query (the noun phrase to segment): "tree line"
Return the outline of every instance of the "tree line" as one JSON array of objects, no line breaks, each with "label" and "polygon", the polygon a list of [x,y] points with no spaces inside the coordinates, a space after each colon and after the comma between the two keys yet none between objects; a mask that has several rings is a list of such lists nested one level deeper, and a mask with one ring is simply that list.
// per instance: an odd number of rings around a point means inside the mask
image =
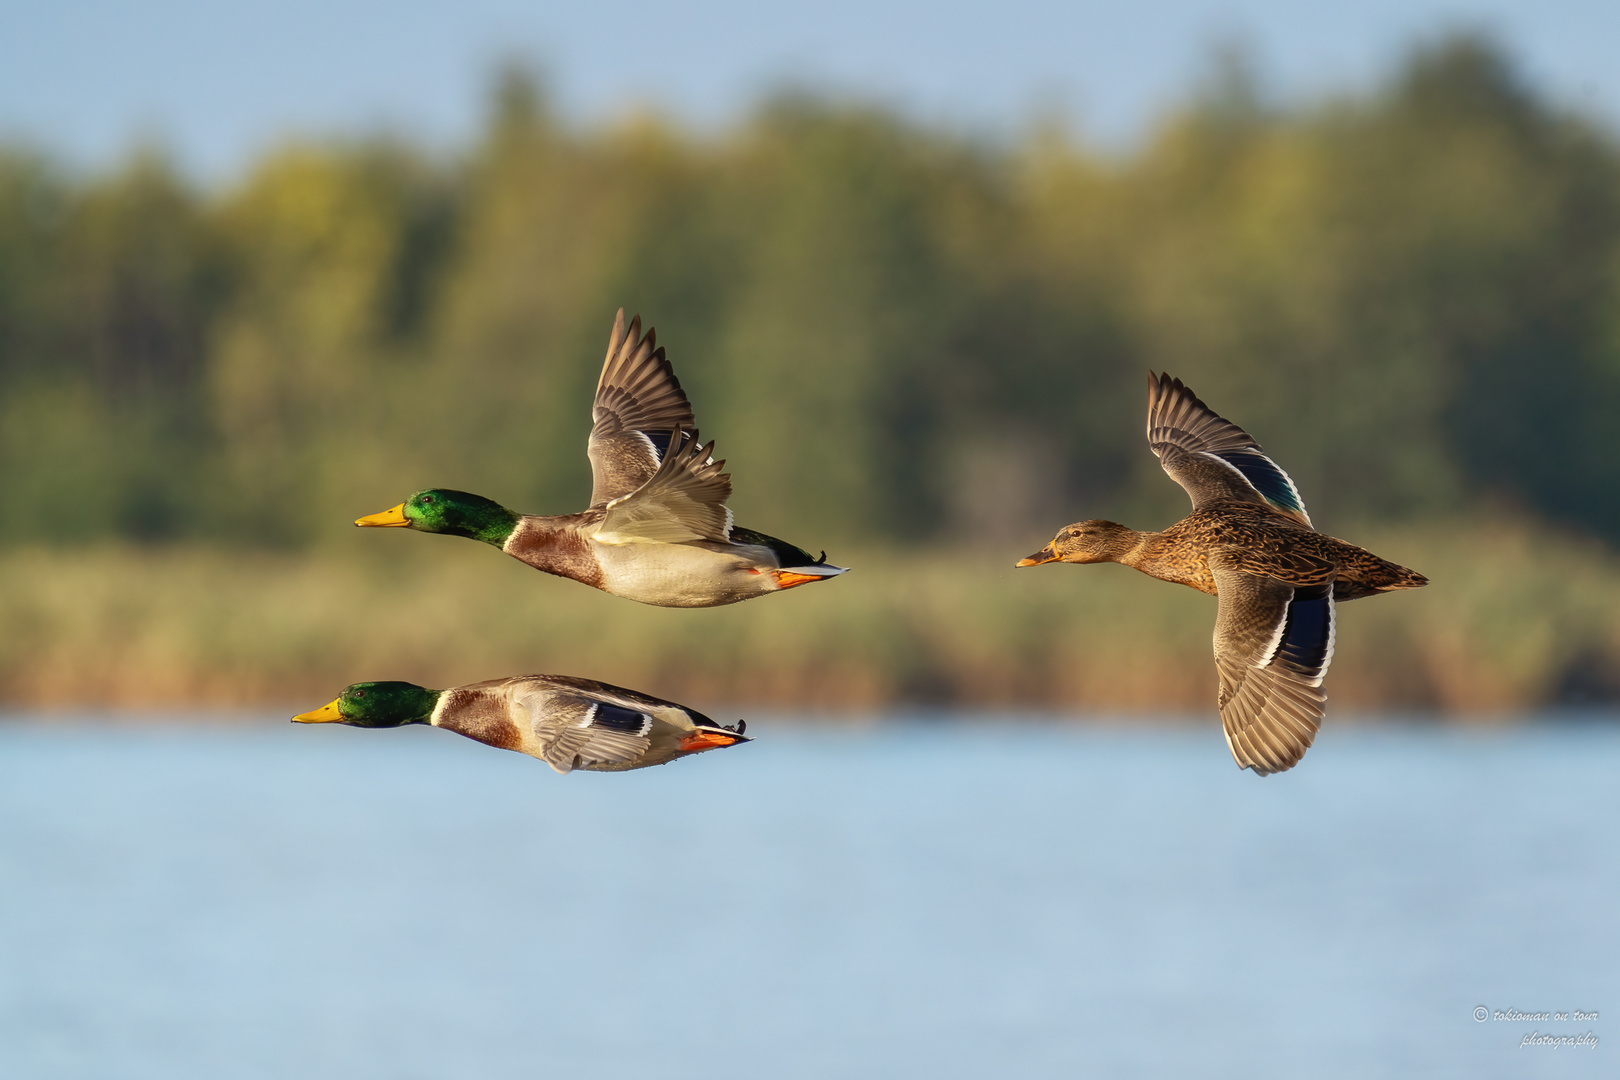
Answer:
[{"label": "tree line", "polygon": [[1292,472],[1321,528],[1508,510],[1620,544],[1620,473],[1609,435],[1620,406],[1620,154],[1613,131],[1540,97],[1492,43],[1464,36],[1419,49],[1380,87],[1326,101],[1279,108],[1235,76],[1205,87],[1129,153],[1103,153],[1054,128],[995,144],[870,108],[790,94],[769,99],[731,130],[704,137],[650,117],[583,131],[563,123],[523,71],[501,77],[481,136],[462,153],[434,153],[391,139],[283,144],[229,185],[201,190],[150,151],[100,175],[77,174],[37,149],[0,147],[0,543],[188,540],[300,549],[426,485],[468,488],[529,512],[583,508],[590,395],[616,307],[654,323],[719,455],[733,459],[738,521],[837,555],[840,544],[999,546],[1018,556],[1069,520],[1100,515],[1149,526],[1179,517],[1184,495],[1161,475],[1142,438],[1147,369],[1171,371],[1254,435]]}]

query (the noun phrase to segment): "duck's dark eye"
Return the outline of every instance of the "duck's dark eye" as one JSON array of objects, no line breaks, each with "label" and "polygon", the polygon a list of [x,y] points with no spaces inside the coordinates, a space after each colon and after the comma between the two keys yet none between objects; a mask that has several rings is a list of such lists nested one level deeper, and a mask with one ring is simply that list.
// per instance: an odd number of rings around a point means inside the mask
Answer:
[{"label": "duck's dark eye", "polygon": [[419,501],[424,504],[431,504],[434,502],[434,498],[430,495],[423,495]]},{"label": "duck's dark eye", "polygon": [[356,699],[361,699],[366,696],[366,692],[363,690],[358,690],[353,692],[352,697]]}]

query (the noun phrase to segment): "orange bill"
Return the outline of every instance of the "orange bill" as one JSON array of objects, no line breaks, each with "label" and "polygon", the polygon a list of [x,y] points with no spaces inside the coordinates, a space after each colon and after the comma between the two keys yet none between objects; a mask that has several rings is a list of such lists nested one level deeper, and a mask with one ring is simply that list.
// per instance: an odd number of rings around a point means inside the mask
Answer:
[{"label": "orange bill", "polygon": [[791,571],[779,570],[770,572],[777,582],[780,589],[785,589],[811,582],[826,580],[823,575],[811,575],[796,573]]},{"label": "orange bill", "polygon": [[1056,560],[1057,556],[1053,551],[1050,544],[1039,551],[1018,561],[1014,566],[1019,568],[1040,565]]},{"label": "orange bill", "polygon": [[715,748],[730,746],[742,740],[733,734],[711,731],[696,731],[681,740],[679,746],[682,751],[691,752],[699,752]]}]

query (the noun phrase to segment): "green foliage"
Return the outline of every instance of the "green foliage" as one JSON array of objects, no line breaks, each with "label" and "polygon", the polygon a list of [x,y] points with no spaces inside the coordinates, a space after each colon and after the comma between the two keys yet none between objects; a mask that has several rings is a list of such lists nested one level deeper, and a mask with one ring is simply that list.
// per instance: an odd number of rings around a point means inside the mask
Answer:
[{"label": "green foliage", "polygon": [[1620,542],[1620,473],[1606,433],[1620,403],[1620,161],[1612,134],[1537,100],[1492,47],[1465,37],[1424,50],[1379,92],[1293,111],[1263,109],[1237,66],[1127,159],[1108,159],[1046,132],[1000,150],[866,109],[791,96],[769,101],[736,130],[705,140],[646,117],[602,131],[568,131],[521,71],[503,75],[484,136],[461,160],[439,161],[396,143],[283,146],[230,191],[197,193],[150,153],[111,175],[81,180],[24,150],[0,151],[0,466],[12,480],[0,505],[0,535],[9,543],[196,539],[290,548],[337,544],[352,519],[430,485],[477,491],[523,511],[572,512],[588,498],[587,407],[614,309],[622,304],[658,326],[708,437],[735,463],[738,521],[831,553],[864,543],[1006,545],[1016,556],[1071,520],[1102,515],[1149,527],[1180,515],[1182,499],[1140,444],[1146,368],[1169,369],[1257,436],[1294,474],[1319,524],[1332,529],[1508,505]]}]

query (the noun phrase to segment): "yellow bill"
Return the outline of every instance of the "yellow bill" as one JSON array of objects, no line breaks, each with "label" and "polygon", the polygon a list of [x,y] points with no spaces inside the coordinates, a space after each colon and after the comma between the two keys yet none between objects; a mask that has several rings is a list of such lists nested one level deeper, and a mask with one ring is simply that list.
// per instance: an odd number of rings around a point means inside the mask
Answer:
[{"label": "yellow bill", "polygon": [[306,723],[318,723],[339,722],[343,719],[339,709],[340,699],[334,699],[332,702],[316,710],[296,715],[291,719],[295,722]]},{"label": "yellow bill", "polygon": [[406,504],[402,503],[388,510],[356,519],[355,524],[361,527],[394,527],[409,526],[410,522],[403,511]]}]

